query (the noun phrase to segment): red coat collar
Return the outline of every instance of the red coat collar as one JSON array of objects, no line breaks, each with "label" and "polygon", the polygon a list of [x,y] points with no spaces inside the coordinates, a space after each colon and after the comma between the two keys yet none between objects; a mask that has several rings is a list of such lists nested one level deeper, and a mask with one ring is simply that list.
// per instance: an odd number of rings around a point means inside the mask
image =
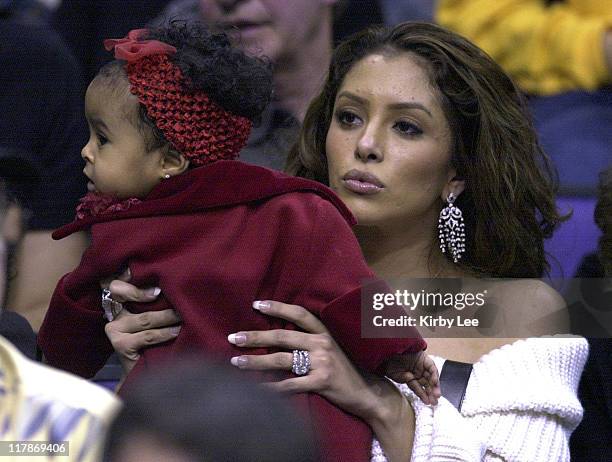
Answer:
[{"label": "red coat collar", "polygon": [[301,178],[289,176],[283,173],[237,161],[228,161],[222,160],[209,165],[197,168],[159,183],[144,200],[125,211],[111,214],[103,214],[74,221],[56,230],[52,236],[56,240],[85,229],[96,223],[112,221],[120,219],[199,212],[209,208],[231,206],[269,198],[274,196],[292,192],[306,191],[316,193],[333,204],[352,227],[357,222],[349,210],[331,189],[317,182]]}]

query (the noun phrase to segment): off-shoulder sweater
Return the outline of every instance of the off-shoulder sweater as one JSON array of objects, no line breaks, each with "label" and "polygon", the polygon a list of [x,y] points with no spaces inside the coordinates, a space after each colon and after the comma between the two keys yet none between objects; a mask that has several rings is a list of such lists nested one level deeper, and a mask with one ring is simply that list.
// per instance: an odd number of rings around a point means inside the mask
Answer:
[{"label": "off-shoulder sweater", "polygon": [[[398,385],[413,406],[416,418],[416,425],[411,462],[429,461],[527,461],[531,462],[570,461],[569,437],[582,418],[582,408],[577,396],[577,390],[581,374],[588,355],[588,342],[582,338],[543,337],[521,340],[491,351],[474,364],[460,413],[443,397],[435,407],[425,405],[404,385]],[[386,459],[379,444],[375,439],[372,450],[372,462],[382,462]],[[446,359],[434,357],[440,371]]]}]

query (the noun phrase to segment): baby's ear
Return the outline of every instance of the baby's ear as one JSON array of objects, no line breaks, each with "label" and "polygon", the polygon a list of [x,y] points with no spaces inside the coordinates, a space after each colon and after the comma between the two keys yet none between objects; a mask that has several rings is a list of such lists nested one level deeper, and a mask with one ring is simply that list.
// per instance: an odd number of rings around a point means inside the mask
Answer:
[{"label": "baby's ear", "polygon": [[173,148],[168,148],[168,149],[164,156],[163,161],[162,172],[164,177],[178,175],[186,171],[189,167],[189,160]]}]

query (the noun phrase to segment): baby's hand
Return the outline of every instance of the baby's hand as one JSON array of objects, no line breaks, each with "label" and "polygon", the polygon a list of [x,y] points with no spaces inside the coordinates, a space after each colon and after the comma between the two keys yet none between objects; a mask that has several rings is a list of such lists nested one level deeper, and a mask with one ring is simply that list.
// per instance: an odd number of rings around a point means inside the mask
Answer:
[{"label": "baby's hand", "polygon": [[399,383],[404,383],[426,404],[436,405],[441,394],[438,371],[432,358],[423,351],[416,353],[406,353],[395,356],[388,361],[386,367],[386,376]]}]

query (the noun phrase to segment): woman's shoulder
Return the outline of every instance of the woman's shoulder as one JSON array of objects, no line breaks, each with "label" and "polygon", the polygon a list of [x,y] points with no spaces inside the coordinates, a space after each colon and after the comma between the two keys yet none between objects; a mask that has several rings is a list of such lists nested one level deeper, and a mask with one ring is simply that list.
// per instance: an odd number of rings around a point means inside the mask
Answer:
[{"label": "woman's shoulder", "polygon": [[[472,378],[479,376],[492,380],[505,381],[499,376],[510,375],[518,380],[533,376],[533,368],[537,369],[536,376],[546,376],[555,381],[559,377],[579,377],[589,352],[589,343],[585,338],[577,336],[560,336],[546,336],[516,340],[511,343],[502,345],[486,353],[473,363]],[[432,356],[440,370],[446,359],[436,355]],[[468,341],[473,339],[463,339]]]},{"label": "woman's shoulder", "polygon": [[522,303],[533,307],[537,307],[543,311],[554,312],[564,307],[564,301],[561,295],[553,288],[550,285],[539,279],[501,279],[492,284],[493,289],[496,294],[514,304]]},{"label": "woman's shoulder", "polygon": [[569,317],[564,299],[553,287],[538,279],[505,279],[492,281],[486,283],[489,290],[489,300],[498,307],[503,315],[504,329],[504,336],[519,338],[559,334],[565,334],[569,332]]},{"label": "woman's shoulder", "polygon": [[[486,445],[488,455],[508,461],[528,460],[532,461],[569,460],[569,436],[581,421],[583,410],[576,394],[581,374],[588,355],[588,343],[584,338],[555,336],[519,340],[496,349],[483,356],[474,364],[462,406],[461,413]],[[438,365],[444,361],[438,358]]]},{"label": "woman's shoulder", "polygon": [[[517,412],[528,412],[545,413],[566,419],[573,425],[578,423],[583,413],[576,394],[581,374],[588,355],[588,342],[583,337],[570,337],[552,336],[525,339],[497,348],[481,357],[474,365],[467,389],[461,413],[467,416],[481,414]],[[442,366],[443,360],[438,359],[438,364]]]},{"label": "woman's shoulder", "polygon": [[[449,402],[443,399],[434,407],[423,405],[404,384],[397,385],[409,399],[415,411],[416,427],[412,460],[431,460],[441,450],[445,461],[451,455],[458,460],[484,460],[529,461],[569,460],[569,436],[582,418],[582,409],[575,392],[588,354],[588,342],[582,337],[544,337],[519,340],[494,349],[474,363],[460,415]],[[433,356],[438,368],[442,369],[445,359]]]},{"label": "woman's shoulder", "polygon": [[482,356],[474,365],[474,375],[493,376],[498,380],[503,380],[500,375],[513,376],[515,381],[527,379],[532,383],[534,379],[539,379],[557,382],[561,380],[567,383],[577,383],[587,358],[589,349],[588,341],[584,337],[572,336],[545,336],[518,340],[512,343],[501,346]]}]

